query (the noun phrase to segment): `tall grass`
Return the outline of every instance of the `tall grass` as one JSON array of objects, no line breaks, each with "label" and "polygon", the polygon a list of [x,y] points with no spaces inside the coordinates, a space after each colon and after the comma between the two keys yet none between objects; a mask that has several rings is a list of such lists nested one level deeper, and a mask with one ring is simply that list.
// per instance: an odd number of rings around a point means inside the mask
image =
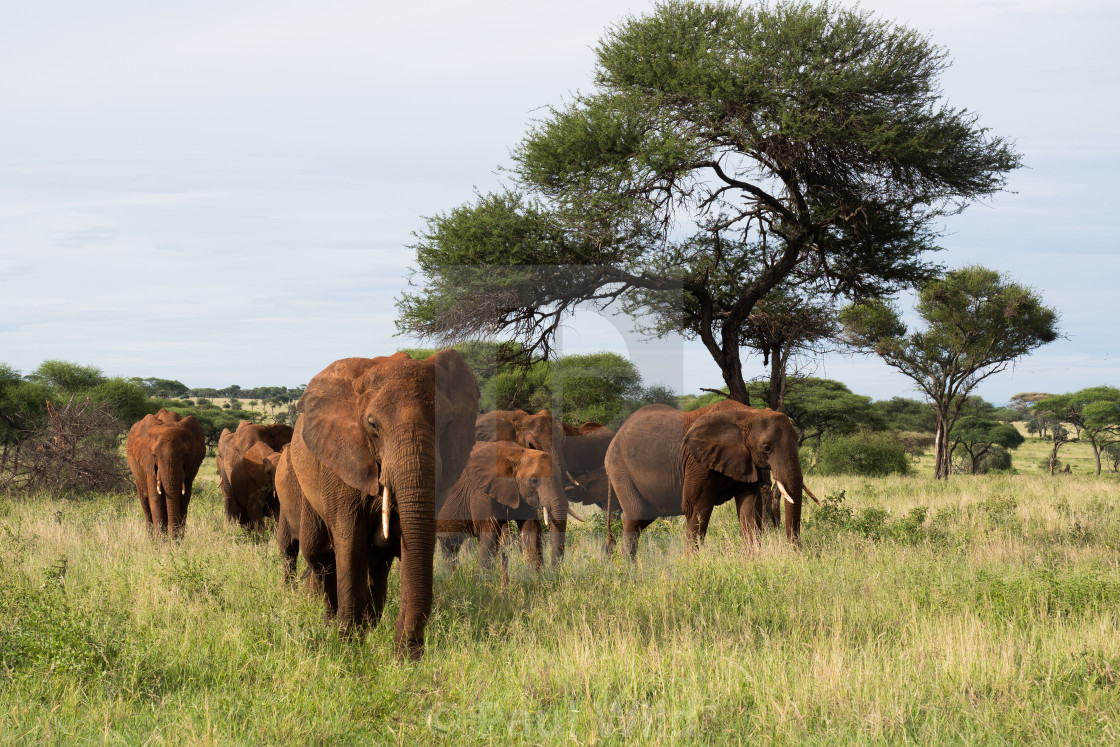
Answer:
[{"label": "tall grass", "polygon": [[283,587],[275,542],[225,524],[217,487],[206,481],[193,502],[181,544],[149,540],[134,497],[101,496],[75,502],[51,497],[0,504],[0,740],[6,743],[272,743],[323,744],[467,742],[719,743],[984,742],[1116,743],[1120,738],[1120,518],[1115,477],[1019,475],[968,477],[815,478],[811,485],[827,508],[806,507],[803,549],[795,552],[772,532],[753,555],[743,551],[732,509],[717,508],[705,547],[685,555],[680,520],[660,522],[643,535],[636,565],[602,556],[600,525],[574,528],[565,564],[536,574],[513,553],[509,588],[479,570],[469,550],[457,566],[437,556],[434,609],[422,663],[401,663],[393,655],[392,626],[399,597],[394,578],[385,620],[362,640],[343,640],[323,622],[321,603],[300,589]]}]

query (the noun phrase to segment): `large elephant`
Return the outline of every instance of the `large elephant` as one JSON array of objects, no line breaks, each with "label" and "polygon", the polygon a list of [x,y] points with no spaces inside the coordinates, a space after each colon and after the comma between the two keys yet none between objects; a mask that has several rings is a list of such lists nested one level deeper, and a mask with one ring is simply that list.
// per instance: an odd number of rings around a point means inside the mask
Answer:
[{"label": "large elephant", "polygon": [[378,622],[387,594],[387,578],[394,556],[401,559],[401,600],[396,629],[397,652],[415,659],[423,654],[424,631],[432,603],[433,557],[436,535],[436,515],[467,461],[473,444],[478,392],[475,376],[459,354],[448,348],[424,360],[414,360],[402,352],[389,357],[340,359],[311,379],[298,406],[300,415],[290,447],[291,463],[305,501],[299,527],[299,551],[322,582],[328,616],[336,616],[344,631]]},{"label": "large elephant", "polygon": [[261,528],[266,517],[277,518],[279,508],[275,487],[275,462],[269,458],[291,441],[293,429],[285,424],[258,425],[242,419],[235,433],[223,428],[218,445],[216,462],[227,518],[250,528]]},{"label": "large elephant", "polygon": [[[508,441],[476,442],[466,469],[453,487],[437,519],[437,531],[441,546],[453,556],[469,536],[479,538],[479,562],[485,569],[491,566],[495,555],[508,533],[510,522],[516,522],[520,529],[523,547],[527,560],[539,569],[541,562],[541,544],[537,508],[547,501],[555,501],[552,459],[544,452],[525,448]],[[507,559],[503,548],[501,557],[503,583],[507,578]]]},{"label": "large elephant", "polygon": [[135,482],[138,497],[149,529],[162,534],[170,531],[171,536],[177,539],[181,537],[195,478],[205,455],[205,437],[201,425],[193,415],[183,418],[177,413],[161,409],[154,415],[148,415],[133,425],[129,431],[126,448],[126,457]]},{"label": "large elephant", "polygon": [[545,408],[534,415],[521,410],[494,411],[478,416],[475,436],[478,441],[510,441],[527,448],[538,450],[549,454],[553,461],[552,488],[544,498],[541,506],[545,521],[549,528],[550,561],[557,565],[562,559],[564,552],[569,501],[564,489],[564,478],[566,471],[563,452],[565,439],[563,424]]},{"label": "large elephant", "polygon": [[616,499],[623,513],[623,552],[635,556],[640,531],[659,517],[686,515],[686,541],[691,548],[705,537],[713,507],[735,497],[742,537],[749,548],[756,542],[764,511],[760,472],[770,470],[785,501],[786,535],[792,543],[799,543],[803,491],[815,500],[805,487],[799,460],[797,434],[787,415],[768,409],[757,410],[728,399],[688,413],[663,405],[649,405],[638,410],[622,425],[608,449],[605,464],[610,483],[609,503]]}]

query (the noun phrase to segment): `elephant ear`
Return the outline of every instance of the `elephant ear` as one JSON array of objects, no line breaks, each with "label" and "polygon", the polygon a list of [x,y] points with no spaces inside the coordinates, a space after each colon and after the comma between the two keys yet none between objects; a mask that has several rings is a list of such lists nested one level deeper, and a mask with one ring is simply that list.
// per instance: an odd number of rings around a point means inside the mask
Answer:
[{"label": "elephant ear", "polygon": [[299,427],[302,432],[302,439],[308,450],[318,461],[352,487],[372,496],[379,492],[377,465],[360,420],[363,411],[356,388],[374,361],[364,358],[349,358],[336,361],[312,378],[298,404],[300,414]]},{"label": "elephant ear", "polygon": [[478,416],[479,390],[477,380],[473,372],[458,352],[449,348],[432,355],[427,359],[434,367],[435,407],[438,411],[435,419],[437,424],[446,423],[446,428],[439,435],[439,443],[441,474],[437,476],[439,489],[446,491],[458,479],[471,456],[471,451],[476,439],[476,420]]},{"label": "elephant ear", "polygon": [[275,423],[267,426],[259,426],[259,439],[278,452],[285,444],[290,443],[294,429],[285,424]]},{"label": "elephant ear", "polygon": [[720,413],[716,412],[698,418],[685,435],[685,444],[688,450],[699,463],[711,469],[741,482],[758,482],[758,475],[743,433],[738,424]]},{"label": "elephant ear", "polygon": [[483,442],[473,450],[464,473],[472,488],[481,491],[491,499],[507,507],[514,508],[520,503],[520,495],[516,478],[516,468],[524,449],[514,444],[506,442]]},{"label": "elephant ear", "polygon": [[195,471],[205,458],[206,450],[206,440],[205,433],[199,420],[193,414],[178,420],[178,426],[186,436],[190,446],[190,459]]}]

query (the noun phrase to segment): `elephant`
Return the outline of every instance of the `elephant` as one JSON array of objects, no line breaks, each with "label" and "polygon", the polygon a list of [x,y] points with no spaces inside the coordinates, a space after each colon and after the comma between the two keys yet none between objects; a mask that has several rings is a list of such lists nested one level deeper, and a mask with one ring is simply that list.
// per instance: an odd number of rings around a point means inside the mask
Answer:
[{"label": "elephant", "polygon": [[291,461],[291,453],[290,444],[285,444],[279,452],[273,451],[267,457],[275,476],[275,488],[278,504],[276,539],[280,550],[285,584],[289,584],[293,579],[299,552],[299,534],[306,503]]},{"label": "elephant", "polygon": [[219,439],[216,462],[227,518],[249,528],[262,528],[266,517],[276,518],[280,512],[275,487],[275,462],[268,458],[291,441],[293,429],[285,424],[258,425],[242,419],[234,433],[224,428]]},{"label": "elephant", "polygon": [[635,557],[640,531],[659,517],[686,515],[686,548],[695,547],[704,539],[713,507],[735,497],[743,542],[750,548],[757,542],[764,510],[760,472],[770,470],[784,499],[787,541],[799,546],[802,492],[817,500],[804,484],[799,458],[797,434],[788,416],[769,409],[758,410],[728,399],[687,413],[665,405],[648,405],[638,410],[620,428],[607,450],[605,466],[609,481],[608,506],[617,500],[623,515],[623,553]]},{"label": "elephant", "polygon": [[154,415],[148,414],[129,429],[126,448],[126,457],[135,482],[137,493],[149,530],[162,535],[169,533],[174,540],[181,538],[195,478],[205,455],[205,437],[200,423],[194,416],[180,417],[178,413],[161,409]]},{"label": "elephant", "polygon": [[564,489],[564,477],[566,470],[563,453],[565,438],[563,425],[545,408],[534,415],[521,410],[492,411],[478,416],[475,435],[478,441],[510,441],[527,448],[539,450],[549,454],[553,461],[553,488],[548,491],[541,506],[546,524],[549,528],[550,559],[553,565],[558,564],[562,560],[564,552],[569,501]]},{"label": "elephant", "polygon": [[568,478],[566,489],[570,501],[586,505],[593,505],[605,510],[606,506],[608,483],[604,465],[606,452],[615,435],[612,429],[595,422],[586,422],[577,427],[563,423],[564,435],[563,452]]},{"label": "elephant", "polygon": [[[479,538],[479,560],[482,567],[491,568],[495,554],[508,533],[510,522],[516,522],[521,530],[522,543],[527,560],[537,568],[541,565],[541,540],[537,509],[547,500],[557,500],[548,494],[556,488],[552,479],[553,461],[546,452],[522,447],[511,442],[476,442],[465,471],[455,484],[437,518],[437,533],[441,546],[453,557],[468,536]],[[503,586],[508,580],[506,554],[503,548],[501,556]]]},{"label": "elephant", "polygon": [[336,619],[345,635],[379,621],[386,600],[389,572],[394,558],[401,558],[401,600],[395,635],[397,654],[418,660],[423,654],[425,627],[431,610],[436,517],[450,489],[466,465],[474,440],[475,419],[478,409],[478,382],[460,354],[448,348],[420,361],[401,351],[389,357],[342,359],[331,364],[310,381],[297,407],[300,414],[289,449],[291,465],[304,499],[298,532],[299,551],[322,583],[327,617]]}]

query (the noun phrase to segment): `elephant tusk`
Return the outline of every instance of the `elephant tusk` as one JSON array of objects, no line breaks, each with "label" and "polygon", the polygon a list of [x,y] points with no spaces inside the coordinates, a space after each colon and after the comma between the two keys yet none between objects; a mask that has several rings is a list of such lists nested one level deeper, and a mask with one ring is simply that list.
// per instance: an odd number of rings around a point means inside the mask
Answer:
[{"label": "elephant tusk", "polygon": [[391,494],[387,482],[383,487],[381,498],[382,504],[382,528],[385,539],[389,538],[390,507],[391,499]]},{"label": "elephant tusk", "polygon": [[795,504],[795,502],[786,489],[783,484],[779,481],[775,481],[775,482],[781,493],[787,501],[791,504]]},{"label": "elephant tusk", "polygon": [[574,484],[574,485],[578,487],[582,487],[578,481],[571,475],[571,473],[566,471],[565,474],[570,482]]},{"label": "elephant tusk", "polygon": [[821,501],[806,487],[808,486],[803,485],[803,490],[818,506],[822,506]]},{"label": "elephant tusk", "polygon": [[568,510],[568,514],[573,518],[582,523],[586,522],[586,517],[582,516],[577,512],[569,505]]},{"label": "elephant tusk", "polygon": [[544,524],[547,529],[549,526],[549,516],[547,507],[543,507]]}]

